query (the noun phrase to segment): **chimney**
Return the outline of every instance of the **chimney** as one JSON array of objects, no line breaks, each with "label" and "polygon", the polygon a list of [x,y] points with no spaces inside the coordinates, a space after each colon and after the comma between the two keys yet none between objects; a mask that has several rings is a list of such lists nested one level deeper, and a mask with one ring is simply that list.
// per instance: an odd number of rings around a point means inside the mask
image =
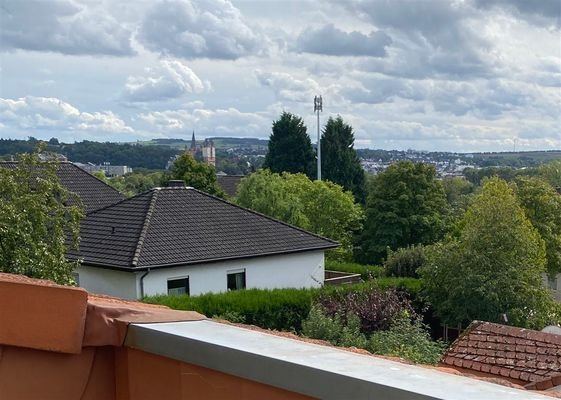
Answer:
[{"label": "chimney", "polygon": [[171,180],[167,182],[167,187],[172,188],[185,188],[185,182],[182,180]]}]

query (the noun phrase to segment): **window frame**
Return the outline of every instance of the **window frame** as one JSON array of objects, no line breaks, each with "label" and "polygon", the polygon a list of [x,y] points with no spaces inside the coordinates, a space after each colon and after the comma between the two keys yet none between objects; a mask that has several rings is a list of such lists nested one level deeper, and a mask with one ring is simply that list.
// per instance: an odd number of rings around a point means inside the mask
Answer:
[{"label": "window frame", "polygon": [[[226,276],[226,287],[227,291],[243,290],[246,289],[247,285],[247,273],[246,268],[242,268],[240,269],[228,270]],[[243,277],[243,281],[242,283],[243,287],[238,287],[238,280],[235,276],[242,275]],[[233,288],[230,287],[230,276],[234,276],[235,287]]]},{"label": "window frame", "polygon": [[[185,276],[181,276],[171,277],[167,278],[167,295],[170,296],[181,295],[185,295],[190,296],[190,279],[189,275],[183,275]],[[181,293],[170,293],[170,282],[174,282],[172,281],[186,281],[186,286],[181,286],[185,288],[185,292]],[[171,290],[178,289],[182,288],[180,287],[175,287],[177,288],[171,288]]]}]

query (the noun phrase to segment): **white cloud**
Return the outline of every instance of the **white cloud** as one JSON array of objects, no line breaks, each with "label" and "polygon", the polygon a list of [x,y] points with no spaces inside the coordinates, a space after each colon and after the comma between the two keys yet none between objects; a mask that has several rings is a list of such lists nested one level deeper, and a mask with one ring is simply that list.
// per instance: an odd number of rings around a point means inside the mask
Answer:
[{"label": "white cloud", "polygon": [[51,131],[58,134],[62,131],[90,132],[108,134],[128,134],[133,133],[133,129],[127,125],[120,117],[111,111],[93,112],[82,112],[72,105],[59,99],[55,98],[27,96],[19,99],[8,99],[0,98],[0,118],[3,122],[5,130],[16,135],[26,136],[33,135],[42,130]]},{"label": "white cloud", "polygon": [[158,101],[177,98],[190,94],[196,94],[201,93],[210,89],[210,84],[207,80],[203,82],[188,66],[177,60],[161,60],[158,68],[147,68],[145,75],[139,76],[128,76],[123,96],[127,100],[133,102],[145,102]]},{"label": "white cloud", "polygon": [[318,29],[313,29],[309,28],[303,31],[298,37],[296,41],[296,50],[303,52],[337,56],[363,56],[382,57],[386,55],[386,47],[390,45],[392,41],[388,35],[380,31],[371,31],[368,35],[358,31],[344,32],[337,28],[332,24],[328,24]]},{"label": "white cloud", "polygon": [[79,4],[71,0],[4,0],[0,9],[0,49],[9,50],[17,49],[37,51],[48,51],[76,55],[92,54],[97,55],[128,56],[134,53],[130,45],[131,31],[124,27],[109,14],[107,9],[102,11]]},{"label": "white cloud", "polygon": [[205,137],[212,136],[265,137],[269,135],[270,126],[272,121],[268,116],[261,113],[254,113],[242,112],[234,108],[212,110],[201,108],[195,108],[191,109],[169,110],[144,113],[139,115],[138,119],[148,124],[150,128],[171,137],[183,136],[187,137],[193,130]]},{"label": "white cloud", "polygon": [[141,26],[138,39],[147,48],[153,51],[184,58],[236,59],[257,52],[260,48],[261,38],[245,21],[239,10],[229,0],[204,0],[192,1],[166,0],[158,3],[147,13]]}]

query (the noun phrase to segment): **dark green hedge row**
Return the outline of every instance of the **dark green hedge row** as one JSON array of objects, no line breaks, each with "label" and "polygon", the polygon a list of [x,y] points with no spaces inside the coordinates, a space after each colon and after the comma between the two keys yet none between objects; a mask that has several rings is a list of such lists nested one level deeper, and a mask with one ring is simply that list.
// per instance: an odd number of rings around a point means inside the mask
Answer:
[{"label": "dark green hedge row", "polygon": [[301,322],[309,313],[312,301],[319,289],[280,289],[268,290],[250,289],[245,290],[214,294],[206,294],[198,296],[157,296],[145,298],[145,302],[165,305],[173,309],[197,311],[209,317],[220,317],[237,322],[242,322],[268,329],[301,331]]},{"label": "dark green hedge row", "polygon": [[265,290],[253,289],[214,294],[206,294],[198,296],[166,296],[162,295],[144,298],[144,302],[165,305],[173,309],[197,311],[209,317],[220,317],[236,322],[241,322],[270,329],[301,332],[301,323],[308,315],[313,302],[320,294],[335,291],[364,291],[374,285],[384,289],[389,288],[395,288],[408,293],[410,299],[414,300],[417,296],[420,289],[420,281],[413,278],[398,278],[382,277],[374,280],[354,285],[330,286],[319,289],[283,289]]}]

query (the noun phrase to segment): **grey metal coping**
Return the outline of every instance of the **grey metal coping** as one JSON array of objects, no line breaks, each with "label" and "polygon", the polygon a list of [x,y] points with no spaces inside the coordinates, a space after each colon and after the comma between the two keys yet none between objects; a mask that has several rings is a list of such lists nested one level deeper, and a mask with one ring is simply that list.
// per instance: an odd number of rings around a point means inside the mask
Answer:
[{"label": "grey metal coping", "polygon": [[126,346],[167,357],[316,398],[329,400],[374,399],[386,400],[395,399],[489,400],[494,399],[537,400],[549,398],[535,392],[520,390],[418,366],[404,364],[371,356],[358,354],[326,346],[317,345],[206,320],[184,322],[145,324],[130,324],[125,342]]}]

